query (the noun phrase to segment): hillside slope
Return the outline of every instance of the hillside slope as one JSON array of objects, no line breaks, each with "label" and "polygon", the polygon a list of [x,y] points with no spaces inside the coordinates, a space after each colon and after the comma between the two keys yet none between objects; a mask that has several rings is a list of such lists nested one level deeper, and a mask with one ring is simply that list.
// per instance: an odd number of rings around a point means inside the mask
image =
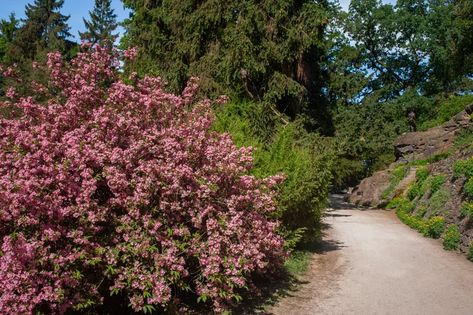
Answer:
[{"label": "hillside slope", "polygon": [[401,135],[394,143],[397,160],[388,169],[377,172],[372,176],[363,180],[357,187],[350,192],[347,200],[356,205],[377,208],[385,208],[395,209],[400,219],[426,236],[443,239],[445,249],[454,250],[460,250],[466,253],[473,259],[473,124],[471,116],[473,109],[473,104],[442,125],[422,132],[412,132]]}]

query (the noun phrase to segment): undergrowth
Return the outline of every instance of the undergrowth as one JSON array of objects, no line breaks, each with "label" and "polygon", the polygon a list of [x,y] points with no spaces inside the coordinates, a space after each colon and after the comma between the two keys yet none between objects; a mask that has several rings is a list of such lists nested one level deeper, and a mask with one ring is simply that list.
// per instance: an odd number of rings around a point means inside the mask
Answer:
[{"label": "undergrowth", "polygon": [[405,165],[402,165],[398,167],[392,172],[389,185],[382,194],[382,198],[385,199],[391,196],[393,193],[397,185],[403,180],[406,175],[409,168]]},{"label": "undergrowth", "polygon": [[292,276],[298,276],[303,274],[307,271],[312,257],[313,257],[313,253],[309,251],[303,250],[296,250],[292,252],[288,259],[285,261],[284,266],[287,272]]},{"label": "undergrowth", "polygon": [[217,118],[214,124],[214,129],[220,132],[229,132],[238,146],[251,146],[256,149],[253,153],[254,163],[252,174],[260,178],[266,177],[270,174],[285,174],[285,181],[281,184],[277,210],[275,216],[283,222],[279,231],[286,241],[286,247],[290,250],[303,245],[312,243],[320,238],[321,219],[326,203],[331,178],[332,154],[324,138],[314,133],[307,133],[300,122],[284,123],[275,119],[267,118],[263,119],[261,114],[265,107],[261,104],[248,102],[250,103],[230,103],[217,110]]},{"label": "undergrowth", "polygon": [[444,236],[443,247],[447,250],[456,250],[460,247],[461,236],[460,232],[458,228],[455,224],[450,224],[447,228],[445,232],[443,238]]}]

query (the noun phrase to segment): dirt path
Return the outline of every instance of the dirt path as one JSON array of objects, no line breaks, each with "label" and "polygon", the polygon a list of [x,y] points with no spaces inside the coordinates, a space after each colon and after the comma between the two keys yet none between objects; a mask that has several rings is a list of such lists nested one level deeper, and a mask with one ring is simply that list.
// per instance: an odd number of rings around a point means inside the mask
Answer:
[{"label": "dirt path", "polygon": [[306,283],[275,306],[268,310],[270,314],[281,315],[312,314],[443,314],[473,314],[473,263],[466,260],[464,256],[443,250],[439,242],[426,238],[399,222],[393,213],[380,210],[371,210],[363,211],[345,208],[339,199],[335,201],[336,209],[330,209],[325,220],[328,226],[321,251],[315,258],[306,277]]}]

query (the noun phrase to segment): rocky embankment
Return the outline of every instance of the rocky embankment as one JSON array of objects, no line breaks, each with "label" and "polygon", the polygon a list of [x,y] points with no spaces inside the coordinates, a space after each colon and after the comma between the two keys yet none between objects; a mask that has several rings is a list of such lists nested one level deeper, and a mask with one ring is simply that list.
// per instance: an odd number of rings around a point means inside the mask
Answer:
[{"label": "rocky embankment", "polygon": [[[349,202],[359,206],[375,208],[394,208],[402,212],[400,216],[425,234],[429,234],[430,222],[434,219],[444,223],[442,232],[448,228],[460,232],[460,241],[457,247],[464,251],[473,250],[472,240],[473,236],[473,146],[468,139],[472,139],[473,122],[471,116],[473,112],[473,103],[467,108],[442,125],[422,132],[412,132],[401,135],[394,143],[397,160],[386,169],[375,173],[370,177],[365,179],[349,193],[348,198]],[[435,236],[444,238],[444,232]],[[460,138],[467,139],[462,142]]]}]

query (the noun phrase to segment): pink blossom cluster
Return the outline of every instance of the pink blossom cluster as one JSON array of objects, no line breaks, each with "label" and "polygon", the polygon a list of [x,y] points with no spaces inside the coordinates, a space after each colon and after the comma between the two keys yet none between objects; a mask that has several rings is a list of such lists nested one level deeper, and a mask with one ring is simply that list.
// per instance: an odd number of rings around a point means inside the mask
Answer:
[{"label": "pink blossom cluster", "polygon": [[151,77],[136,79],[131,86],[120,79],[118,54],[100,46],[79,54],[69,63],[64,62],[59,53],[50,53],[48,63],[50,74],[48,102],[39,103],[32,98],[20,98],[12,103],[22,111],[20,119],[0,119],[0,314],[23,314],[38,311],[61,314],[69,310],[98,305],[104,301],[104,297],[116,294],[125,297],[136,312],[152,305],[158,308],[179,301],[179,294],[186,292],[211,302],[215,312],[222,312],[231,304],[239,290],[248,286],[249,276],[254,273],[263,273],[280,265],[284,257],[283,240],[276,232],[277,224],[269,215],[275,208],[276,184],[282,180],[279,176],[260,180],[248,174],[252,166],[251,148],[236,148],[228,134],[218,134],[211,129],[213,121],[212,100],[195,101],[194,96],[198,87],[196,78],[191,80],[181,96],[167,93],[162,79]]}]

